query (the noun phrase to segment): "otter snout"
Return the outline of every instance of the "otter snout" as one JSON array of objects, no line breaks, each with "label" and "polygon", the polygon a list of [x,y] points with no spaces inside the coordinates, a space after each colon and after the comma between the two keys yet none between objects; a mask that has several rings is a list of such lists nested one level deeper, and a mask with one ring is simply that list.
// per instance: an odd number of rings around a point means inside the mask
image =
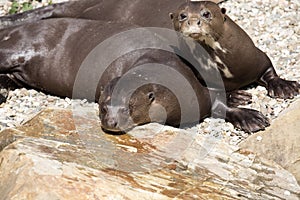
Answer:
[{"label": "otter snout", "polygon": [[190,18],[187,22],[187,23],[186,27],[187,26],[185,31],[187,31],[185,32],[189,34],[187,35],[193,38],[197,38],[200,37],[201,27],[200,29],[201,25],[201,22],[199,18]]},{"label": "otter snout", "polygon": [[114,132],[123,132],[133,127],[133,123],[131,123],[130,117],[128,109],[122,106],[109,106],[103,104],[99,106],[99,115],[101,122],[101,126],[105,131]]},{"label": "otter snout", "polygon": [[189,37],[196,38],[200,37],[200,36],[202,32],[201,28],[202,24],[200,17],[196,15],[190,16],[187,13],[183,19],[181,15],[180,14],[180,19],[179,28],[178,26],[180,32],[184,35]]},{"label": "otter snout", "polygon": [[107,123],[107,126],[105,127],[112,129],[116,129],[118,126],[118,120],[116,118],[112,117],[108,118],[106,125]]},{"label": "otter snout", "polygon": [[195,25],[195,27],[200,26],[201,22],[200,19],[196,18],[189,18],[191,19],[187,20],[187,24],[190,26],[194,27]]}]

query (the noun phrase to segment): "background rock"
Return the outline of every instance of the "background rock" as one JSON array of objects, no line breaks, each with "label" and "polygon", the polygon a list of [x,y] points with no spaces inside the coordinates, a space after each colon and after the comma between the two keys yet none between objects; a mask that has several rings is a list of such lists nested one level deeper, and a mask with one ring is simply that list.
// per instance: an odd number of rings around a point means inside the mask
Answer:
[{"label": "background rock", "polygon": [[[267,158],[277,162],[290,171],[299,179],[299,125],[299,101],[283,115],[266,131],[254,135],[240,146],[253,150],[241,150],[234,145],[250,136],[233,128],[231,124],[212,119],[207,119],[196,127],[186,130],[179,130],[155,124],[138,127],[127,135],[119,136],[104,135],[99,126],[97,116],[97,105],[78,100],[63,99],[32,90],[21,89],[9,92],[8,102],[0,105],[0,130],[4,129],[0,135],[0,195],[0,199],[135,199],[139,197],[146,199],[168,199],[172,198],[185,199],[299,199],[299,186],[291,174]],[[300,28],[299,1],[279,0],[236,0],[225,2],[222,6],[227,8],[228,15],[249,33],[255,44],[269,55],[277,71],[282,77],[293,80],[300,80],[299,57],[300,47],[299,32]],[[249,107],[259,110],[273,120],[296,99],[290,100],[273,99],[266,96],[266,88],[256,87],[247,90],[253,94],[253,102]],[[11,1],[0,1],[1,14],[7,14]],[[51,106],[68,108],[68,110],[47,109],[29,122],[24,123],[42,110]],[[35,2],[37,7],[46,4],[42,3]],[[13,129],[6,129],[8,127],[18,127]],[[259,156],[251,152],[258,152]]]},{"label": "background rock", "polygon": [[275,120],[273,122],[270,128],[263,132],[261,132],[251,136],[239,145],[242,149],[246,149],[254,152],[259,155],[271,160],[273,160],[295,175],[300,184],[300,101],[298,100],[289,108],[285,111]]},{"label": "background rock", "polygon": [[[226,1],[220,5],[226,8],[229,16],[248,33],[258,47],[267,53],[279,75],[284,78],[291,80],[300,80],[300,23],[296,23],[300,20],[300,1],[278,0],[271,1],[269,0],[233,0],[231,1]],[[42,93],[34,90],[28,90],[23,88],[15,90],[9,92],[7,102],[0,105],[0,131],[7,127],[16,127],[22,124],[34,116],[43,109],[49,107],[70,108],[72,104],[79,104],[88,107],[93,107],[97,111],[97,104],[91,104],[84,100],[72,100],[68,98],[60,98]],[[268,117],[272,120],[276,118],[280,112],[287,108],[290,104],[300,97],[300,96],[290,99],[274,99],[267,96],[267,91],[263,86],[246,88],[252,95],[252,103],[244,107],[246,107],[258,110]],[[198,125],[200,134],[206,134],[218,131],[218,134],[225,136],[229,144],[238,144],[249,136],[249,134],[233,128],[231,123],[218,122],[208,117],[204,122]],[[0,0],[0,14],[7,14],[11,5],[11,1],[5,0]],[[47,4],[51,0],[31,1],[34,7],[39,7]],[[66,0],[53,0],[52,3],[62,2]],[[21,3],[30,0],[15,0]]]},{"label": "background rock", "polygon": [[297,199],[300,195],[300,188],[295,179],[290,173],[274,163],[256,156],[249,151],[241,151],[237,148],[229,145],[220,138],[212,136],[198,134],[196,128],[188,130],[182,130],[156,124],[137,127],[128,134],[116,136],[103,133],[100,127],[95,113],[89,109],[77,107],[74,111],[59,109],[47,109],[19,128],[3,130],[0,134],[0,145],[3,149],[0,154],[0,199],[136,199],[137,195],[141,199],[293,199]]}]

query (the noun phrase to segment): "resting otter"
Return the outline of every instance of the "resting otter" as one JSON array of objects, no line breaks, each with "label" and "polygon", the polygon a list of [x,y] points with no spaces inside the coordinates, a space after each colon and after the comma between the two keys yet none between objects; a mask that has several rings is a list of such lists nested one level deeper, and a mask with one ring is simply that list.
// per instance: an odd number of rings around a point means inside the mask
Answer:
[{"label": "resting otter", "polygon": [[[60,96],[66,96],[74,98],[86,98],[99,102],[100,118],[104,129],[116,132],[128,129],[135,125],[147,123],[152,121],[163,122],[173,126],[179,126],[186,123],[196,122],[211,114],[211,111],[216,112],[215,116],[226,115],[225,119],[245,131],[252,132],[263,129],[269,125],[268,120],[260,113],[254,110],[238,108],[229,108],[223,102],[219,101],[218,94],[210,91],[200,83],[189,66],[179,57],[175,54],[162,49],[144,48],[137,48],[140,42],[135,41],[135,35],[126,35],[120,40],[114,40],[116,47],[109,43],[106,49],[95,55],[91,54],[98,45],[104,43],[107,38],[135,27],[128,24],[65,18],[44,20],[0,31],[0,73],[6,75],[22,86],[27,86]],[[160,45],[162,41],[159,35],[146,30],[141,40],[149,39],[150,46]],[[104,60],[111,54],[119,51],[119,47],[132,50],[116,58],[112,63],[104,64]],[[129,77],[127,84],[117,84],[116,80],[124,80]],[[139,81],[142,81],[138,88],[127,87]],[[95,61],[87,59],[90,55]],[[136,33],[138,29],[133,29],[132,33]],[[149,64],[140,70],[139,66],[143,66]],[[116,85],[122,86],[119,91]],[[85,63],[89,67],[84,70]],[[87,74],[80,78],[81,73]],[[110,52],[107,48],[114,48]],[[114,91],[118,95],[111,95]]]},{"label": "resting otter", "polygon": [[[212,56],[219,65],[219,69],[223,74],[225,89],[229,91],[235,90],[254,82],[257,82],[266,87],[270,97],[291,98],[299,93],[299,84],[294,81],[287,81],[279,78],[275,71],[269,58],[255,46],[247,34],[225,14],[226,9],[220,9],[217,4],[209,1],[189,2],[184,4],[178,9],[183,0],[124,0],[120,1],[116,0],[105,1],[101,0],[85,0],[52,5],[31,11],[15,15],[0,18],[0,24],[4,24],[12,25],[39,20],[40,19],[66,17],[99,20],[118,21],[135,24],[145,27],[157,27],[172,28],[168,14],[176,10],[172,16],[175,29],[198,40],[210,52]],[[231,95],[232,102],[239,102],[241,103],[249,101],[250,97],[242,93],[242,95]],[[204,38],[200,31],[207,31],[208,37]],[[193,23],[189,26],[187,26],[189,22]],[[193,30],[198,31],[193,34]],[[201,22],[200,26],[196,23]]]},{"label": "resting otter", "polygon": [[[114,20],[115,21],[130,23],[136,24],[140,26],[172,28],[171,24],[169,20],[168,13],[175,10],[179,5],[186,1],[184,0],[121,0],[112,0],[108,1],[102,0],[85,0],[83,1],[72,1],[55,4],[13,15],[0,17],[0,29],[40,20],[50,18],[75,18],[110,21]],[[214,2],[223,2],[220,0],[214,0]]]}]

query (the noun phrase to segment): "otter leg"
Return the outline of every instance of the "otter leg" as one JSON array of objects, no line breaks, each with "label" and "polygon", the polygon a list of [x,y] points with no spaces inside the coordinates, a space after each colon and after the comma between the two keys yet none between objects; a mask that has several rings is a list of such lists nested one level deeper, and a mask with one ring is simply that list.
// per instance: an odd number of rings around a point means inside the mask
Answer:
[{"label": "otter leg", "polygon": [[[21,69],[19,67],[24,65],[26,61],[24,56],[20,54],[20,56],[18,55],[19,51],[19,50],[16,49],[15,50],[13,44],[10,49],[1,48],[1,41],[0,44],[0,72],[1,78],[4,78],[1,76],[5,76],[6,74],[10,74]],[[17,56],[13,56],[14,52]],[[13,37],[12,40],[14,39]]]},{"label": "otter leg", "polygon": [[12,15],[0,17],[0,29],[16,26],[41,20],[51,18],[78,18],[84,11],[93,6],[102,2],[99,0],[90,0],[88,1],[72,1],[54,4],[31,10],[21,13],[19,13]]},{"label": "otter leg", "polygon": [[47,18],[49,18],[53,15],[54,11],[54,10],[57,6],[57,4],[56,4],[44,7],[42,7],[37,9],[11,15],[7,16],[0,17],[0,29],[2,29],[10,27],[19,25],[36,21]]},{"label": "otter leg", "polygon": [[273,67],[270,67],[262,76],[259,80],[258,83],[266,87],[268,91],[268,95],[275,98],[280,98],[285,99],[292,98],[297,95],[299,94],[300,85],[298,82],[294,81],[290,81],[282,79],[278,76]]}]

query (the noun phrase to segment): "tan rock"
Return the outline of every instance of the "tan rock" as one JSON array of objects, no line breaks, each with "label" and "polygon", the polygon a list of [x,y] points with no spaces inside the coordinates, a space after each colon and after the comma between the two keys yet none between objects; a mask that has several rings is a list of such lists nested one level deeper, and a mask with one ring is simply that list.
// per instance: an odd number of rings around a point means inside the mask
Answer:
[{"label": "tan rock", "polygon": [[77,108],[73,111],[50,109],[44,111],[21,127],[16,129],[9,129],[0,133],[0,142],[2,149],[0,153],[0,199],[52,199],[137,199],[201,199],[296,199],[300,194],[300,188],[292,175],[275,163],[260,158],[248,151],[240,151],[236,148],[228,145],[220,139],[197,133],[197,129],[181,130],[157,124],[152,124],[138,127],[127,134],[119,136],[108,135],[102,132],[97,117],[87,110]]},{"label": "tan rock", "polygon": [[271,126],[266,130],[253,135],[240,144],[240,148],[249,150],[261,156],[274,161],[282,166],[293,174],[294,174],[300,184],[300,99],[294,103],[276,119],[273,121]]}]

